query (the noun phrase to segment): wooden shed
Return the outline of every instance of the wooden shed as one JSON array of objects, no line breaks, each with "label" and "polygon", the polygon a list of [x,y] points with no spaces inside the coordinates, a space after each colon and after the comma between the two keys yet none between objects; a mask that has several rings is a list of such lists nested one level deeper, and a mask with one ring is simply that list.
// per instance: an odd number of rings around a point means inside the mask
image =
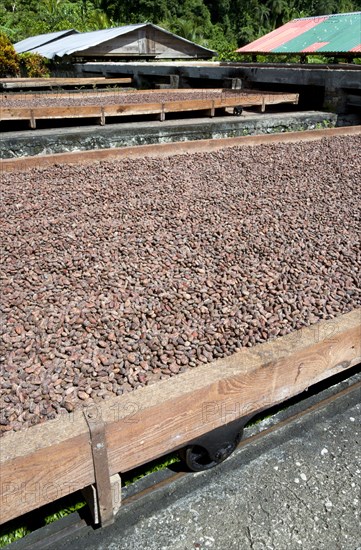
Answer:
[{"label": "wooden shed", "polygon": [[192,59],[199,58],[206,59],[216,55],[215,51],[203,47],[150,23],[144,23],[84,33],[79,33],[63,37],[50,43],[44,43],[28,50],[41,55],[49,59],[60,58],[65,56],[78,59],[80,58],[88,60],[108,59],[177,59],[188,58]]}]

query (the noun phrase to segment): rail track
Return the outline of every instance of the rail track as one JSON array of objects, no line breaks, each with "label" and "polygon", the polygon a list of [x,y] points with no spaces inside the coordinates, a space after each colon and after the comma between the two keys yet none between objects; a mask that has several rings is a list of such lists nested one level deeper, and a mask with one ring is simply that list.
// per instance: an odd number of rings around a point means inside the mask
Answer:
[{"label": "rail track", "polygon": [[[258,421],[245,428],[244,437],[237,447],[236,452],[242,452],[265,441],[273,434],[281,434],[286,429],[308,417],[315,418],[325,409],[331,406],[339,408],[345,398],[350,402],[357,404],[361,396],[361,366],[359,363],[346,374],[342,373],[314,386],[297,398],[286,402],[280,407],[276,407],[269,410],[266,419],[262,420],[262,415],[257,419]],[[126,526],[128,514],[136,507],[138,513],[147,508],[147,500],[168,493],[177,493],[177,485],[193,485],[193,473],[184,468],[181,463],[176,463],[171,467],[146,476],[123,489],[124,494],[120,511],[114,520]],[[77,512],[33,533],[12,546],[16,550],[42,550],[67,547],[75,539],[92,536],[93,530],[90,514],[83,511]]]}]

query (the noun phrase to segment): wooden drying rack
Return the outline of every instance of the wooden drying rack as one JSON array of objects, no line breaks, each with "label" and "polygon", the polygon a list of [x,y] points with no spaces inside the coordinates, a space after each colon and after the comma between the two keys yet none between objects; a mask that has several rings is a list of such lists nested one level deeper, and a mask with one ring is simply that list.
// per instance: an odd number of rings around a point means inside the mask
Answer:
[{"label": "wooden drying rack", "polygon": [[[241,92],[224,95],[220,92],[220,98],[206,97],[207,90],[202,91],[205,97],[200,99],[187,99],[175,102],[171,97],[174,92],[182,93],[184,90],[166,90],[161,93],[170,95],[170,100],[161,102],[111,104],[102,106],[94,104],[85,106],[79,105],[66,106],[22,107],[0,107],[0,122],[8,121],[23,120],[29,121],[30,128],[35,129],[37,120],[85,119],[90,118],[96,119],[100,125],[105,125],[107,117],[114,117],[155,115],[161,122],[165,120],[167,114],[196,111],[203,111],[207,116],[214,117],[218,109],[223,112],[227,108],[259,106],[264,113],[266,106],[287,103],[298,104],[299,94],[285,93]],[[131,94],[142,94],[144,91],[136,91]]]},{"label": "wooden drying rack", "polygon": [[[110,475],[125,472],[182,447],[206,433],[239,418],[246,417],[295,396],[314,384],[340,372],[347,370],[361,361],[361,308],[329,321],[324,321],[282,337],[241,351],[228,357],[203,366],[158,383],[86,408],[30,428],[7,434],[1,439],[0,524],[78,490],[92,486],[98,499],[100,518],[103,524],[111,522],[113,511],[109,508],[110,496]],[[100,452],[100,460],[95,456]]]}]

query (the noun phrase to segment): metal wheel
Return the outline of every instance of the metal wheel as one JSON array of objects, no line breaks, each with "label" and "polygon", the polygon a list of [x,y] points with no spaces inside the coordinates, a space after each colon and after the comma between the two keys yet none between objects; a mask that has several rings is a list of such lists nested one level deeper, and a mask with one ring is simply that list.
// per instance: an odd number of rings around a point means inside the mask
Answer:
[{"label": "metal wheel", "polygon": [[216,466],[228,458],[233,452],[242,438],[243,429],[232,442],[226,442],[218,447],[212,454],[212,457],[205,447],[196,444],[188,446],[180,450],[179,453],[180,457],[190,470],[196,472],[207,470]]}]

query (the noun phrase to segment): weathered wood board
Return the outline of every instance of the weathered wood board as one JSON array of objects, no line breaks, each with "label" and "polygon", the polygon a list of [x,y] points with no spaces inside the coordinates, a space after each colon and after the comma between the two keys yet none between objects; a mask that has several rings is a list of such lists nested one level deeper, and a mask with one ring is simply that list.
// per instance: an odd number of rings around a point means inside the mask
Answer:
[{"label": "weathered wood board", "polygon": [[32,128],[36,128],[36,120],[45,120],[69,118],[99,118],[104,125],[106,116],[123,116],[146,115],[152,114],[157,115],[163,115],[168,112],[181,112],[205,110],[213,110],[217,108],[223,108],[239,106],[263,106],[284,103],[291,103],[296,104],[298,100],[298,94],[275,94],[258,92],[257,93],[226,95],[216,98],[207,98],[176,101],[171,100],[161,103],[135,103],[98,106],[99,105],[62,107],[57,106],[49,107],[1,107],[0,112],[0,121],[19,120],[29,120]]},{"label": "weathered wood board", "polygon": [[107,85],[126,84],[132,83],[132,77],[116,78],[99,77],[89,78],[62,78],[54,77],[52,78],[12,78],[0,79],[0,89],[6,90],[27,88],[30,89],[50,87],[79,86]]},{"label": "weathered wood board", "polygon": [[[95,415],[105,422],[110,476],[116,472],[124,472],[183,446],[198,436],[240,417],[246,416],[281,402],[301,392],[310,386],[361,362],[361,308],[329,321],[324,321],[291,334],[239,352],[227,358],[197,368],[165,381],[104,402],[100,405],[92,405]],[[88,427],[82,411],[76,411],[44,424],[5,435],[0,441],[0,523],[4,522],[93,483],[94,473]]]}]

